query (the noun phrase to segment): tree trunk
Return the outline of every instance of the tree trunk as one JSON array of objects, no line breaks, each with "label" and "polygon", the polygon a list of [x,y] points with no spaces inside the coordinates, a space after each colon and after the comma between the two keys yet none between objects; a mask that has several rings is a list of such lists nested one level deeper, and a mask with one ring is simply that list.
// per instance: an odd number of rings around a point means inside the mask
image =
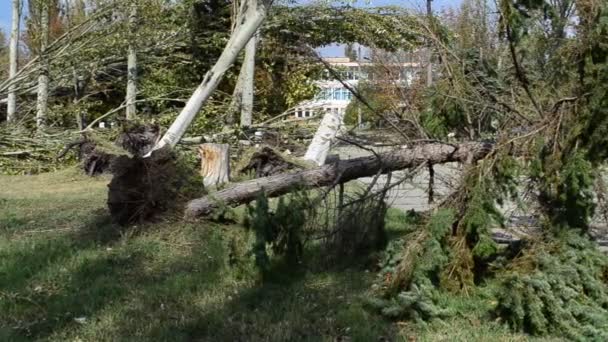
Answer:
[{"label": "tree trunk", "polygon": [[232,126],[235,122],[235,118],[236,114],[241,112],[242,105],[243,89],[243,80],[244,76],[243,67],[242,65],[239,74],[235,87],[232,94],[231,102],[227,111],[227,115],[226,120],[227,125]]},{"label": "tree trunk", "polygon": [[247,44],[243,64],[241,71],[243,75],[242,94],[241,106],[240,125],[242,127],[250,127],[252,123],[253,108],[254,92],[255,64],[255,60],[257,40],[257,34],[251,38]]},{"label": "tree trunk", "polygon": [[37,105],[36,119],[37,129],[45,128],[46,122],[48,99],[49,77],[49,62],[47,53],[47,49],[49,37],[49,4],[47,0],[41,1],[40,22],[40,72],[38,80]]},{"label": "tree trunk", "polygon": [[199,153],[201,157],[201,173],[205,187],[216,186],[229,182],[230,174],[229,144],[219,144],[207,143],[199,145]]},{"label": "tree trunk", "polygon": [[275,197],[292,191],[341,184],[357,178],[373,176],[379,172],[386,173],[392,171],[415,167],[426,163],[437,164],[452,162],[473,162],[486,156],[493,149],[493,144],[485,142],[473,142],[455,145],[442,143],[428,143],[415,146],[409,149],[403,149],[385,153],[375,156],[369,156],[340,161],[313,169],[290,173],[285,173],[238,183],[229,188],[214,193],[208,196],[190,201],[185,211],[185,216],[191,218],[210,214],[214,210],[223,205],[236,206],[255,200],[259,194],[263,192],[269,197]]},{"label": "tree trunk", "polygon": [[74,86],[74,94],[73,103],[75,106],[76,111],[75,114],[76,123],[79,131],[81,131],[85,128],[84,125],[82,112],[80,110],[77,105],[79,103],[81,96],[80,78],[79,77],[75,67],[72,67],[73,80]]},{"label": "tree trunk", "polygon": [[[16,76],[18,65],[18,53],[19,31],[21,12],[21,7],[20,0],[12,0],[12,24],[9,51],[9,79],[11,80]],[[7,123],[13,123],[16,119],[16,85],[12,84],[9,88],[7,108]]]},{"label": "tree trunk", "polygon": [[[433,82],[432,59],[431,45],[429,40],[429,44],[427,44],[427,58],[426,75],[426,84],[429,88],[431,86]],[[432,6],[432,0],[427,0],[426,3],[427,16],[428,18],[430,27],[432,27],[433,23],[432,21],[433,17]]]},{"label": "tree trunk", "polygon": [[244,15],[243,20],[239,20],[239,24],[235,30],[218,60],[211,70],[206,74],[202,82],[188,101],[179,115],[163,137],[155,147],[156,150],[168,145],[172,147],[176,145],[204,103],[211,95],[222,79],[224,74],[232,65],[236,59],[239,53],[245,46],[266,18],[268,9],[272,1],[268,0],[261,1],[259,4],[257,0],[249,0],[242,8],[246,9]]},{"label": "tree trunk", "polygon": [[135,2],[131,5],[131,11],[129,17],[129,40],[127,64],[127,79],[126,102],[126,120],[134,120],[136,117],[136,105],[137,83],[137,56],[135,46],[135,39],[134,35],[137,16],[137,6]]},{"label": "tree trunk", "polygon": [[304,157],[305,160],[314,161],[317,165],[321,166],[325,163],[330,147],[331,143],[338,133],[343,123],[343,119],[344,115],[340,113],[328,112],[324,114],[324,116],[319,127],[312,140]]}]

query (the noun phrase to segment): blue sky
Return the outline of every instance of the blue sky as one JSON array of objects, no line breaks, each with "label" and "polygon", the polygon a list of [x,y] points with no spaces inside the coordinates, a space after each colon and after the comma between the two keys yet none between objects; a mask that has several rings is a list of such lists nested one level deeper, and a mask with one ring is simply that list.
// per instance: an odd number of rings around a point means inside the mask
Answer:
[{"label": "blue sky", "polygon": [[[425,7],[426,0],[357,0],[356,6],[380,6],[395,5],[413,9],[423,10]],[[11,19],[11,0],[0,0],[0,28],[8,35]],[[462,0],[433,0],[433,6],[435,10],[440,10],[441,8],[454,7],[458,6]],[[311,0],[300,0],[301,3],[309,2]]]}]

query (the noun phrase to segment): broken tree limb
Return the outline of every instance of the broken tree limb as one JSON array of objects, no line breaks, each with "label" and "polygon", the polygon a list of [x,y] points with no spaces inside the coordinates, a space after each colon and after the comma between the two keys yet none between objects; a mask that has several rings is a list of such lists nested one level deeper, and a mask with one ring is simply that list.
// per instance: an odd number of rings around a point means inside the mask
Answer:
[{"label": "broken tree limb", "polygon": [[332,142],[343,126],[344,113],[329,112],[324,114],[323,118],[312,140],[304,157],[305,160],[312,161],[321,167],[325,162]]},{"label": "broken tree limb", "polygon": [[202,82],[195,91],[173,123],[162,138],[153,149],[155,150],[160,149],[167,145],[173,148],[181,138],[192,121],[203,105],[212,94],[223,78],[226,71],[232,66],[241,50],[243,49],[264,21],[272,4],[273,0],[248,0],[243,2],[243,6],[239,12],[239,23],[235,30],[231,35],[229,40],[218,60],[211,70],[207,72]]},{"label": "broken tree limb", "polygon": [[415,167],[424,163],[437,164],[452,162],[460,162],[464,163],[478,160],[486,156],[493,148],[494,144],[490,142],[472,142],[453,145],[439,142],[416,145],[411,148],[392,151],[373,156],[369,156],[339,161],[316,168],[297,172],[279,174],[238,183],[230,187],[212,194],[189,202],[185,211],[185,217],[192,218],[208,215],[221,206],[236,206],[248,203],[256,199],[259,194],[263,192],[269,197],[276,197],[295,190],[308,189],[339,184],[363,177],[373,176],[379,172],[383,173]]}]

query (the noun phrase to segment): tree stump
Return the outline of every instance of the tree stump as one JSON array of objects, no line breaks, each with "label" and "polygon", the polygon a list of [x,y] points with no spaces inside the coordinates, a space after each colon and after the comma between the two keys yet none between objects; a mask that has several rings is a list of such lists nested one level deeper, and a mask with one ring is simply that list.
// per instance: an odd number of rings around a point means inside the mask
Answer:
[{"label": "tree stump", "polygon": [[217,186],[230,181],[230,169],[229,146],[228,144],[222,144],[206,143],[200,145],[198,150],[201,157],[201,174],[203,178],[204,187]]}]

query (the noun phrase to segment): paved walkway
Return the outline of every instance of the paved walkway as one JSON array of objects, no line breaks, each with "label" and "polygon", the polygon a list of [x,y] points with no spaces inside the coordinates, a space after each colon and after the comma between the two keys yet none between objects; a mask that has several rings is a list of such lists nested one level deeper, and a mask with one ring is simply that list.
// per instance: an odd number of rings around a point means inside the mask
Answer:
[{"label": "paved walkway", "polygon": [[[428,194],[429,172],[425,167],[412,178],[405,181],[402,180],[410,174],[408,170],[392,172],[389,184],[402,183],[392,188],[388,191],[386,202],[392,207],[406,211],[410,210],[425,211],[433,208],[428,202]],[[515,203],[507,201],[501,208],[507,221],[507,228],[494,228],[494,237],[498,240],[502,239],[507,240],[528,234],[538,225],[534,218],[521,210]],[[448,163],[434,166],[435,175],[434,196],[436,202],[453,191],[459,182],[462,171],[461,165],[457,163]],[[602,246],[602,250],[608,252],[608,223],[598,215],[593,221],[592,226],[594,227],[593,234]],[[370,155],[369,151],[353,146],[339,146],[332,149],[331,153],[339,155],[341,159],[347,159]],[[387,183],[388,175],[380,175],[373,187],[374,190],[381,190]],[[362,183],[367,186],[373,182],[374,177],[367,177],[354,181]],[[377,152],[385,152],[391,149],[387,147],[371,147]]]}]

